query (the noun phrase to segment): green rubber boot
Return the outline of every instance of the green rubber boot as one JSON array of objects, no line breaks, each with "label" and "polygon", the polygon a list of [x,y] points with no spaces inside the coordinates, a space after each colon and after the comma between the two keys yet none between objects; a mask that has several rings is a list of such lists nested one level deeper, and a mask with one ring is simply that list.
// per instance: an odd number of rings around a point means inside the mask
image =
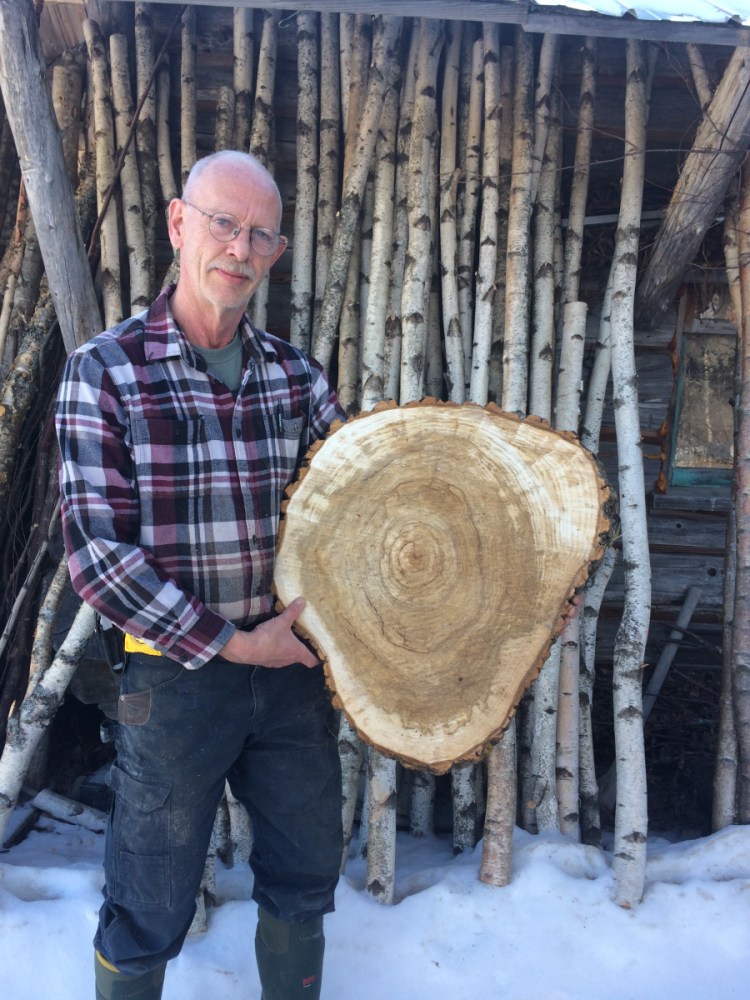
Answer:
[{"label": "green rubber boot", "polygon": [[161,1000],[166,966],[162,966],[142,975],[129,976],[120,972],[96,951],[95,956],[95,968],[96,1000]]},{"label": "green rubber boot", "polygon": [[256,955],[262,990],[261,1000],[317,1000],[320,996],[324,948],[323,921],[322,917],[300,924],[283,922],[275,919],[260,907],[255,943]]}]

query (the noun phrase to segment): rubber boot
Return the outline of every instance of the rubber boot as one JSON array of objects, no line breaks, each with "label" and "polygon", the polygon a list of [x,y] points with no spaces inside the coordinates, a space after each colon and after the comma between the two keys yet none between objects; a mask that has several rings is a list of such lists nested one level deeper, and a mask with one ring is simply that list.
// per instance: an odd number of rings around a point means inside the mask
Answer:
[{"label": "rubber boot", "polygon": [[324,948],[323,921],[322,917],[300,924],[283,922],[274,918],[260,907],[255,943],[256,955],[262,990],[261,1000],[317,1000],[320,996]]},{"label": "rubber boot", "polygon": [[141,975],[129,976],[120,972],[96,951],[95,956],[95,968],[96,1000],[161,1000],[166,967],[162,966]]}]

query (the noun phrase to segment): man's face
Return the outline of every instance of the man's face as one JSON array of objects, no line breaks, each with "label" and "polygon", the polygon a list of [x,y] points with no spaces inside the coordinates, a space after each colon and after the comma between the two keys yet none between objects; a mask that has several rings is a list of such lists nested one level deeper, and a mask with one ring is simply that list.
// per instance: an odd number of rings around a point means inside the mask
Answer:
[{"label": "man's face", "polygon": [[[271,178],[256,168],[228,163],[209,168],[197,180],[186,195],[187,202],[177,198],[169,205],[169,232],[172,245],[180,251],[180,289],[189,299],[194,310],[242,311],[272,266],[284,250],[284,243],[270,256],[261,256],[253,248],[248,227],[262,227],[277,233],[280,223],[280,208],[278,194]],[[229,213],[237,218],[243,228],[235,238],[226,243],[218,241],[209,231],[209,219],[203,213],[213,214],[222,212]]]}]

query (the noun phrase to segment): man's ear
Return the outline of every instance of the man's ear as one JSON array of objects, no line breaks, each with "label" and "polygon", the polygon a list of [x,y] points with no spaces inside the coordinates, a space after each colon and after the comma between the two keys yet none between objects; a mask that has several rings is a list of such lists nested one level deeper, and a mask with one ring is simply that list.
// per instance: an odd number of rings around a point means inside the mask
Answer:
[{"label": "man's ear", "polygon": [[171,200],[168,206],[168,233],[170,241],[174,249],[180,249],[183,243],[184,210],[185,204],[181,199],[177,198]]}]

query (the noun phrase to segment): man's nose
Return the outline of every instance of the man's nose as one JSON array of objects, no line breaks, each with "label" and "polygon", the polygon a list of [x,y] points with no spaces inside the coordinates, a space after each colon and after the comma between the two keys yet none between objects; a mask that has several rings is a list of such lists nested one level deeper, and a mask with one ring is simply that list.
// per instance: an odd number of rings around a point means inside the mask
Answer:
[{"label": "man's nose", "polygon": [[251,239],[252,235],[251,231],[247,228],[243,227],[236,236],[231,239],[226,245],[228,252],[239,259],[244,260],[250,256],[252,251]]}]

